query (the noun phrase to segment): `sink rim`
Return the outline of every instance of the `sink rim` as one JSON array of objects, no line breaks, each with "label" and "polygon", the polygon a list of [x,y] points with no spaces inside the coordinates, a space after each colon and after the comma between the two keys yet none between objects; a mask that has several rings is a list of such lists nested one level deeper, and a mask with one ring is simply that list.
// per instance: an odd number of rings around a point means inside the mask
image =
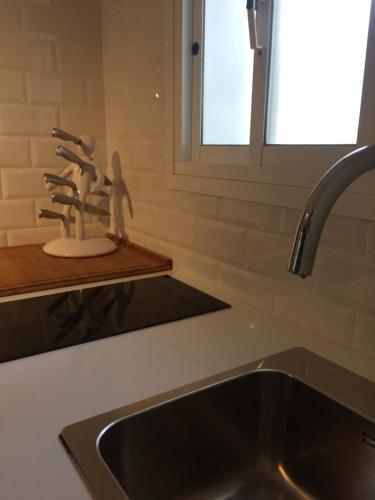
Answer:
[{"label": "sink rim", "polygon": [[356,374],[303,348],[293,348],[217,374],[162,393],[69,425],[62,430],[60,437],[73,462],[90,489],[99,500],[105,500],[109,498],[116,500],[130,500],[102,457],[99,447],[100,438],[113,426],[125,419],[169,403],[173,401],[247,375],[258,372],[277,372],[293,378],[314,389],[371,422],[375,423],[375,383]]}]

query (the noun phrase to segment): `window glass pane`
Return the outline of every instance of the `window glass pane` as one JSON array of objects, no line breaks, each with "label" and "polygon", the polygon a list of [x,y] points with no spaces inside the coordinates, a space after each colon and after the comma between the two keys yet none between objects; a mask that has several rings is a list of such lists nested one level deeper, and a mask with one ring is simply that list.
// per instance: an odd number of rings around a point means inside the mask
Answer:
[{"label": "window glass pane", "polygon": [[271,144],[356,144],[361,99],[371,0],[329,0],[322,2],[313,2],[309,0],[274,0],[271,67],[268,108],[266,142]]},{"label": "window glass pane", "polygon": [[205,0],[203,84],[203,105],[202,142],[206,145],[249,145],[253,55],[249,43],[249,38],[246,2],[237,0]]}]

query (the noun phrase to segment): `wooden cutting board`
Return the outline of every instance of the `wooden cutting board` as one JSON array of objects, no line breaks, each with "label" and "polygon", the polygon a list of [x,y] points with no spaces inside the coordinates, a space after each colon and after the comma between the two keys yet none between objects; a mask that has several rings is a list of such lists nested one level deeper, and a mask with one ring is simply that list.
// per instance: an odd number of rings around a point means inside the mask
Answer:
[{"label": "wooden cutting board", "polygon": [[45,254],[42,249],[42,245],[32,245],[2,248],[0,250],[0,297],[79,284],[171,270],[172,266],[172,260],[168,258],[133,243],[127,242],[120,244],[116,252],[105,256],[85,258],[70,258],[56,257]]}]

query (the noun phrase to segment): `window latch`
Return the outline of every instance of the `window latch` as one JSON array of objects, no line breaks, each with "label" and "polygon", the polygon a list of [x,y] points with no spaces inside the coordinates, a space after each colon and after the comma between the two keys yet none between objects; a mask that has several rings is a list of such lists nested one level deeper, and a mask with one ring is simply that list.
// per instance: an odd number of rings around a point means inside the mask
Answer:
[{"label": "window latch", "polygon": [[[257,18],[257,11],[259,6],[259,0],[247,0],[247,4],[246,7],[248,11],[249,34],[250,42],[250,46],[252,50],[256,50],[259,56],[261,55],[264,47],[260,45],[258,41]],[[261,2],[265,0],[260,0]]]},{"label": "window latch", "polygon": [[195,56],[199,54],[200,46],[198,42],[194,42],[192,45],[191,49],[193,57],[194,56]]}]

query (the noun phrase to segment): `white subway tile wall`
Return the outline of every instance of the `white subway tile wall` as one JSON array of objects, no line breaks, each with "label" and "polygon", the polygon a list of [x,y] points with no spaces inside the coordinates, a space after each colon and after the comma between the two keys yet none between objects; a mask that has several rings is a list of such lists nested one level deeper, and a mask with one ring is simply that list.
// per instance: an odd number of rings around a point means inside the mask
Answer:
[{"label": "white subway tile wall", "polygon": [[23,200],[0,200],[0,226],[2,229],[21,228],[28,228],[36,226],[35,207],[34,200],[29,199]]},{"label": "white subway tile wall", "polygon": [[[224,287],[250,302],[306,328],[317,335],[323,336],[375,359],[375,311],[373,300],[375,293],[375,224],[358,217],[355,193],[351,193],[338,203],[350,205],[352,217],[330,216],[323,235],[313,276],[304,281],[287,273],[288,256],[299,214],[295,209],[170,190],[166,188],[165,173],[172,158],[172,135],[169,113],[171,101],[168,78],[170,61],[166,51],[171,41],[167,37],[166,23],[171,22],[171,0],[146,1],[142,2],[118,0],[0,0],[0,246],[41,243],[58,234],[57,222],[37,219],[39,208],[53,208],[41,179],[43,171],[58,173],[66,163],[54,153],[57,142],[49,136],[51,127],[59,126],[77,134],[87,131],[98,135],[96,159],[103,166],[108,165],[110,175],[121,169],[125,183],[123,203],[126,234],[133,240],[172,257],[177,270]],[[92,216],[88,228],[88,234],[102,234],[106,228]],[[251,186],[252,190],[270,188],[266,186]],[[309,191],[300,189],[304,200]],[[374,202],[369,194],[369,211]]]},{"label": "white subway tile wall", "polygon": [[0,0],[0,7],[0,236],[0,246],[42,243],[58,234],[57,222],[38,219],[37,213],[40,208],[53,208],[43,182],[43,172],[58,174],[67,163],[55,155],[55,149],[58,142],[50,137],[50,130],[56,126],[65,127],[73,133],[93,132],[98,135],[98,154],[94,157],[105,166],[106,159],[103,74],[102,63],[101,0]]},{"label": "white subway tile wall", "polygon": [[[45,169],[36,168],[30,169],[19,169],[15,168],[11,169],[3,168],[1,172],[2,176],[3,195],[5,199],[36,198],[34,197],[50,196],[50,193],[46,189],[43,182],[41,182]],[[50,168],[49,172],[58,176],[60,170]]]},{"label": "white subway tile wall", "polygon": [[58,227],[54,226],[52,227],[46,227],[27,229],[12,229],[8,231],[8,242],[9,246],[15,246],[33,244],[38,244],[43,243],[48,240],[58,237],[60,233]]},{"label": "white subway tile wall", "polygon": [[[330,216],[324,231],[313,276],[303,281],[287,272],[288,258],[300,211],[287,207],[245,202],[166,189],[164,175],[172,159],[171,126],[167,119],[168,93],[167,70],[170,63],[166,51],[171,42],[167,37],[166,23],[171,19],[171,1],[126,2],[121,0],[102,0],[103,57],[108,165],[120,164],[130,199],[124,201],[126,232],[131,239],[172,257],[177,270],[193,277],[223,286],[243,298],[318,335],[362,353],[375,359],[375,309],[373,299],[375,295],[375,224],[358,217],[354,195],[350,194],[341,203],[350,204],[353,217]],[[309,191],[300,189],[305,201]]]},{"label": "white subway tile wall", "polygon": [[360,352],[364,354],[375,358],[375,343],[373,338],[375,329],[375,320],[374,316],[370,316],[359,312],[357,314],[355,327],[354,334],[354,348]]}]

